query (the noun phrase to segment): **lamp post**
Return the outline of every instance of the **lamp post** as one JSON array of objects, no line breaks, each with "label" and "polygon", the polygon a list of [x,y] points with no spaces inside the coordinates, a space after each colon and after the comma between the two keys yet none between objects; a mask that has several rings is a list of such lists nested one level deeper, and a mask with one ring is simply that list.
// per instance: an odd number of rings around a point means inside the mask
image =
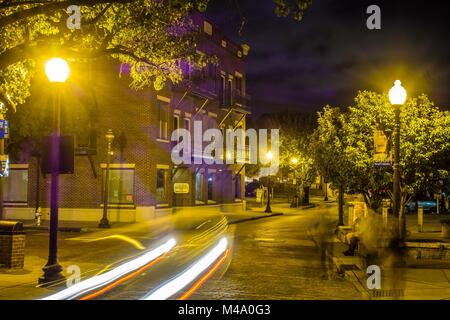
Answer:
[{"label": "lamp post", "polygon": [[291,204],[291,207],[298,207],[298,200],[297,175],[297,166],[299,161],[298,158],[295,157],[291,159],[291,164],[293,168],[294,174],[294,182],[295,180],[294,189],[294,193],[293,200]]},{"label": "lamp post", "polygon": [[[265,212],[266,213],[272,213],[271,207],[270,204],[271,195],[270,197],[270,191],[271,183],[270,185],[271,179],[270,172],[269,170],[268,181],[268,198],[266,207]],[[273,155],[271,151],[269,151],[268,153],[267,151],[266,157],[269,162],[270,163],[273,157]],[[269,169],[270,171],[270,166]]]},{"label": "lamp post", "polygon": [[407,95],[406,90],[402,86],[400,80],[396,80],[394,85],[389,93],[389,98],[390,102],[393,107],[395,116],[394,138],[393,181],[393,210],[394,216],[397,216],[399,220],[399,237],[403,240],[406,235],[406,223],[404,210],[400,210],[401,197],[400,164],[400,108],[405,103]]},{"label": "lamp post", "polygon": [[54,89],[53,96],[53,122],[51,140],[51,191],[50,208],[49,253],[47,264],[43,267],[44,275],[39,278],[39,283],[44,285],[65,279],[61,273],[63,269],[58,263],[57,252],[58,213],[59,171],[60,173],[60,128],[61,106],[60,86],[67,81],[70,74],[70,69],[66,61],[60,58],[51,58],[45,65],[45,71],[48,79]]},{"label": "lamp post", "polygon": [[103,193],[103,215],[101,220],[99,224],[99,228],[110,228],[109,220],[108,219],[107,214],[108,204],[109,182],[109,176],[111,157],[113,153],[111,149],[113,139],[114,141],[114,136],[113,132],[110,128],[105,136],[105,137],[107,141],[107,161],[106,166],[104,186]]}]

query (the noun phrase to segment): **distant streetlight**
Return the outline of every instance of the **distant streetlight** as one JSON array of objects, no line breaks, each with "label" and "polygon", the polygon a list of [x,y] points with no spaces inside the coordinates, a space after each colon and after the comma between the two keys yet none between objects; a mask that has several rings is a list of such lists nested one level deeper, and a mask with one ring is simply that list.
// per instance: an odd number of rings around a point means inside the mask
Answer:
[{"label": "distant streetlight", "polygon": [[99,224],[99,228],[110,228],[109,219],[108,221],[107,212],[108,204],[109,182],[109,176],[111,157],[113,154],[111,148],[114,137],[113,131],[110,128],[105,136],[105,137],[107,141],[107,161],[106,166],[104,186],[103,195],[103,215],[101,220]]},{"label": "distant streetlight", "polygon": [[407,96],[407,92],[402,86],[400,80],[396,80],[394,86],[389,92],[389,98],[390,102],[393,107],[395,116],[394,141],[394,155],[393,172],[394,170],[393,179],[393,211],[394,215],[398,217],[399,221],[399,233],[400,239],[404,239],[406,235],[406,226],[405,213],[400,211],[400,201],[401,197],[400,182],[400,111],[401,113],[400,107],[405,103]]},{"label": "distant streetlight", "polygon": [[[271,179],[270,172],[269,170],[268,181],[268,198],[266,207],[265,212],[266,213],[272,213],[271,207],[270,204],[270,190],[271,184],[270,186]],[[271,160],[272,162],[273,156],[273,155],[271,151],[268,151],[266,155],[266,157],[270,164]],[[270,171],[270,166],[269,169]]]},{"label": "distant streetlight", "polygon": [[70,69],[66,61],[60,58],[51,58],[45,65],[45,72],[49,81],[52,85],[54,90],[53,99],[53,124],[51,140],[51,189],[50,212],[49,248],[49,254],[47,264],[43,267],[44,274],[39,280],[39,284],[49,284],[65,279],[61,273],[63,269],[58,263],[57,252],[58,213],[58,200],[59,184],[60,162],[60,130],[61,104],[60,85],[64,83],[68,78],[70,74]]},{"label": "distant streetlight", "polygon": [[294,157],[294,158],[291,159],[291,163],[294,165],[297,165],[299,161],[298,159]]}]

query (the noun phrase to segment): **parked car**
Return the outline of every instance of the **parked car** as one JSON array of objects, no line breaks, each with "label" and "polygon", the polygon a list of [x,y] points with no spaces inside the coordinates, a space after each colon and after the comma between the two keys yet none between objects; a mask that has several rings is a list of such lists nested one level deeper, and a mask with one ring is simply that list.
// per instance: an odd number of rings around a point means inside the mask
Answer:
[{"label": "parked car", "polygon": [[256,197],[256,190],[262,186],[262,183],[258,181],[252,181],[254,182],[247,183],[245,189],[245,193],[246,197]]},{"label": "parked car", "polygon": [[436,200],[431,199],[423,197],[421,197],[408,201],[405,206],[405,210],[408,212],[417,212],[419,206],[423,206],[424,213],[436,212],[437,210],[437,205]]}]

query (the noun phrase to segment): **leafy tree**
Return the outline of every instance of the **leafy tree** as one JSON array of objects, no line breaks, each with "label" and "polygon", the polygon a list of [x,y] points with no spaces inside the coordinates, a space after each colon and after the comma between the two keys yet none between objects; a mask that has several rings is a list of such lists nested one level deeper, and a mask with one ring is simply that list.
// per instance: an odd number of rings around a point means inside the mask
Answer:
[{"label": "leafy tree", "polygon": [[[208,57],[196,51],[195,38],[198,32],[189,15],[193,10],[205,11],[210,0],[34,0],[30,1],[16,0],[8,0],[0,3],[0,87],[15,105],[23,104],[30,93],[30,84],[37,67],[41,67],[44,59],[57,54],[73,61],[84,61],[104,56],[116,58],[122,63],[131,65],[132,86],[136,90],[153,84],[156,89],[161,89],[168,80],[175,83],[182,79],[181,60],[185,60],[196,66],[202,66],[209,61],[214,61],[214,57]],[[274,0],[276,7],[275,12],[280,16],[291,16],[300,20],[304,12],[310,5],[313,0],[296,0],[292,2],[283,0]],[[73,4],[81,7],[81,29],[70,30],[66,23],[68,16],[66,9]]]},{"label": "leafy tree", "polygon": [[345,133],[344,129],[347,122],[346,115],[338,108],[333,108],[327,105],[322,112],[318,112],[318,126],[313,135],[312,153],[319,172],[326,182],[330,183],[339,189],[339,225],[343,225],[343,208],[344,202],[343,196],[345,188],[351,183],[353,177],[351,172],[352,164],[350,160],[346,156],[345,150],[346,148]]},{"label": "leafy tree", "polygon": [[[401,167],[401,211],[409,197],[426,190],[432,193],[440,190],[442,181],[448,178],[449,172],[448,157],[450,153],[450,115],[448,111],[440,111],[426,95],[422,95],[408,99],[401,109],[400,163]],[[365,91],[359,92],[355,100],[356,105],[349,108],[346,130],[346,142],[348,146],[345,151],[348,158],[352,160],[352,168],[355,177],[352,187],[364,195],[368,204],[375,208],[379,205],[382,196],[386,195],[383,190],[388,191],[392,189],[392,168],[383,169],[374,166],[373,155],[374,151],[373,134],[375,130],[383,130],[389,136],[394,128],[394,113],[386,94],[379,94],[372,92]]]},{"label": "leafy tree", "polygon": [[[85,61],[105,56],[116,58],[122,63],[131,65],[130,73],[133,80],[131,86],[137,90],[152,84],[159,90],[168,79],[174,82],[181,80],[180,60],[188,60],[195,64],[203,65],[207,57],[197,53],[195,49],[195,37],[197,30],[188,14],[193,9],[206,6],[207,0],[186,1],[124,0],[81,0],[71,1],[59,0],[13,1],[0,3],[0,86],[11,98],[14,103],[22,105],[30,93],[30,82],[35,73],[36,67],[40,67],[45,59],[56,54],[61,55],[72,61]],[[70,30],[65,23],[68,17],[65,11],[69,5],[80,5],[82,18],[80,30]]]},{"label": "leafy tree", "polygon": [[[315,158],[321,174],[334,184],[345,186],[345,189],[362,194],[367,204],[375,210],[379,206],[382,198],[389,197],[392,189],[392,167],[382,168],[374,166],[374,146],[373,135],[376,130],[383,130],[388,137],[394,130],[394,113],[386,94],[381,94],[362,90],[355,99],[355,105],[349,108],[347,113],[327,107],[319,115],[319,126],[315,133]],[[401,211],[409,197],[426,190],[431,193],[441,190],[442,184],[449,178],[449,167],[448,160],[450,153],[450,115],[448,111],[440,111],[429,99],[425,94],[407,100],[401,111],[401,147],[400,151],[401,161]]]}]

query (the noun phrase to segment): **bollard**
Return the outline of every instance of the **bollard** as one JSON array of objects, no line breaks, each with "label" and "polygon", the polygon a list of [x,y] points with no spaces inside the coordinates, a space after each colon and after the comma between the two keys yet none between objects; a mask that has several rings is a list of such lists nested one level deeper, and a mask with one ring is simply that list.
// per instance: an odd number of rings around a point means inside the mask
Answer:
[{"label": "bollard", "polygon": [[419,232],[423,232],[423,206],[419,206],[418,209],[418,230]]},{"label": "bollard", "polygon": [[388,208],[387,206],[383,206],[382,209],[382,215],[383,223],[384,227],[387,227],[388,225]]},{"label": "bollard", "polygon": [[40,226],[41,225],[42,217],[41,208],[39,207],[35,213],[35,222],[36,226]]}]

